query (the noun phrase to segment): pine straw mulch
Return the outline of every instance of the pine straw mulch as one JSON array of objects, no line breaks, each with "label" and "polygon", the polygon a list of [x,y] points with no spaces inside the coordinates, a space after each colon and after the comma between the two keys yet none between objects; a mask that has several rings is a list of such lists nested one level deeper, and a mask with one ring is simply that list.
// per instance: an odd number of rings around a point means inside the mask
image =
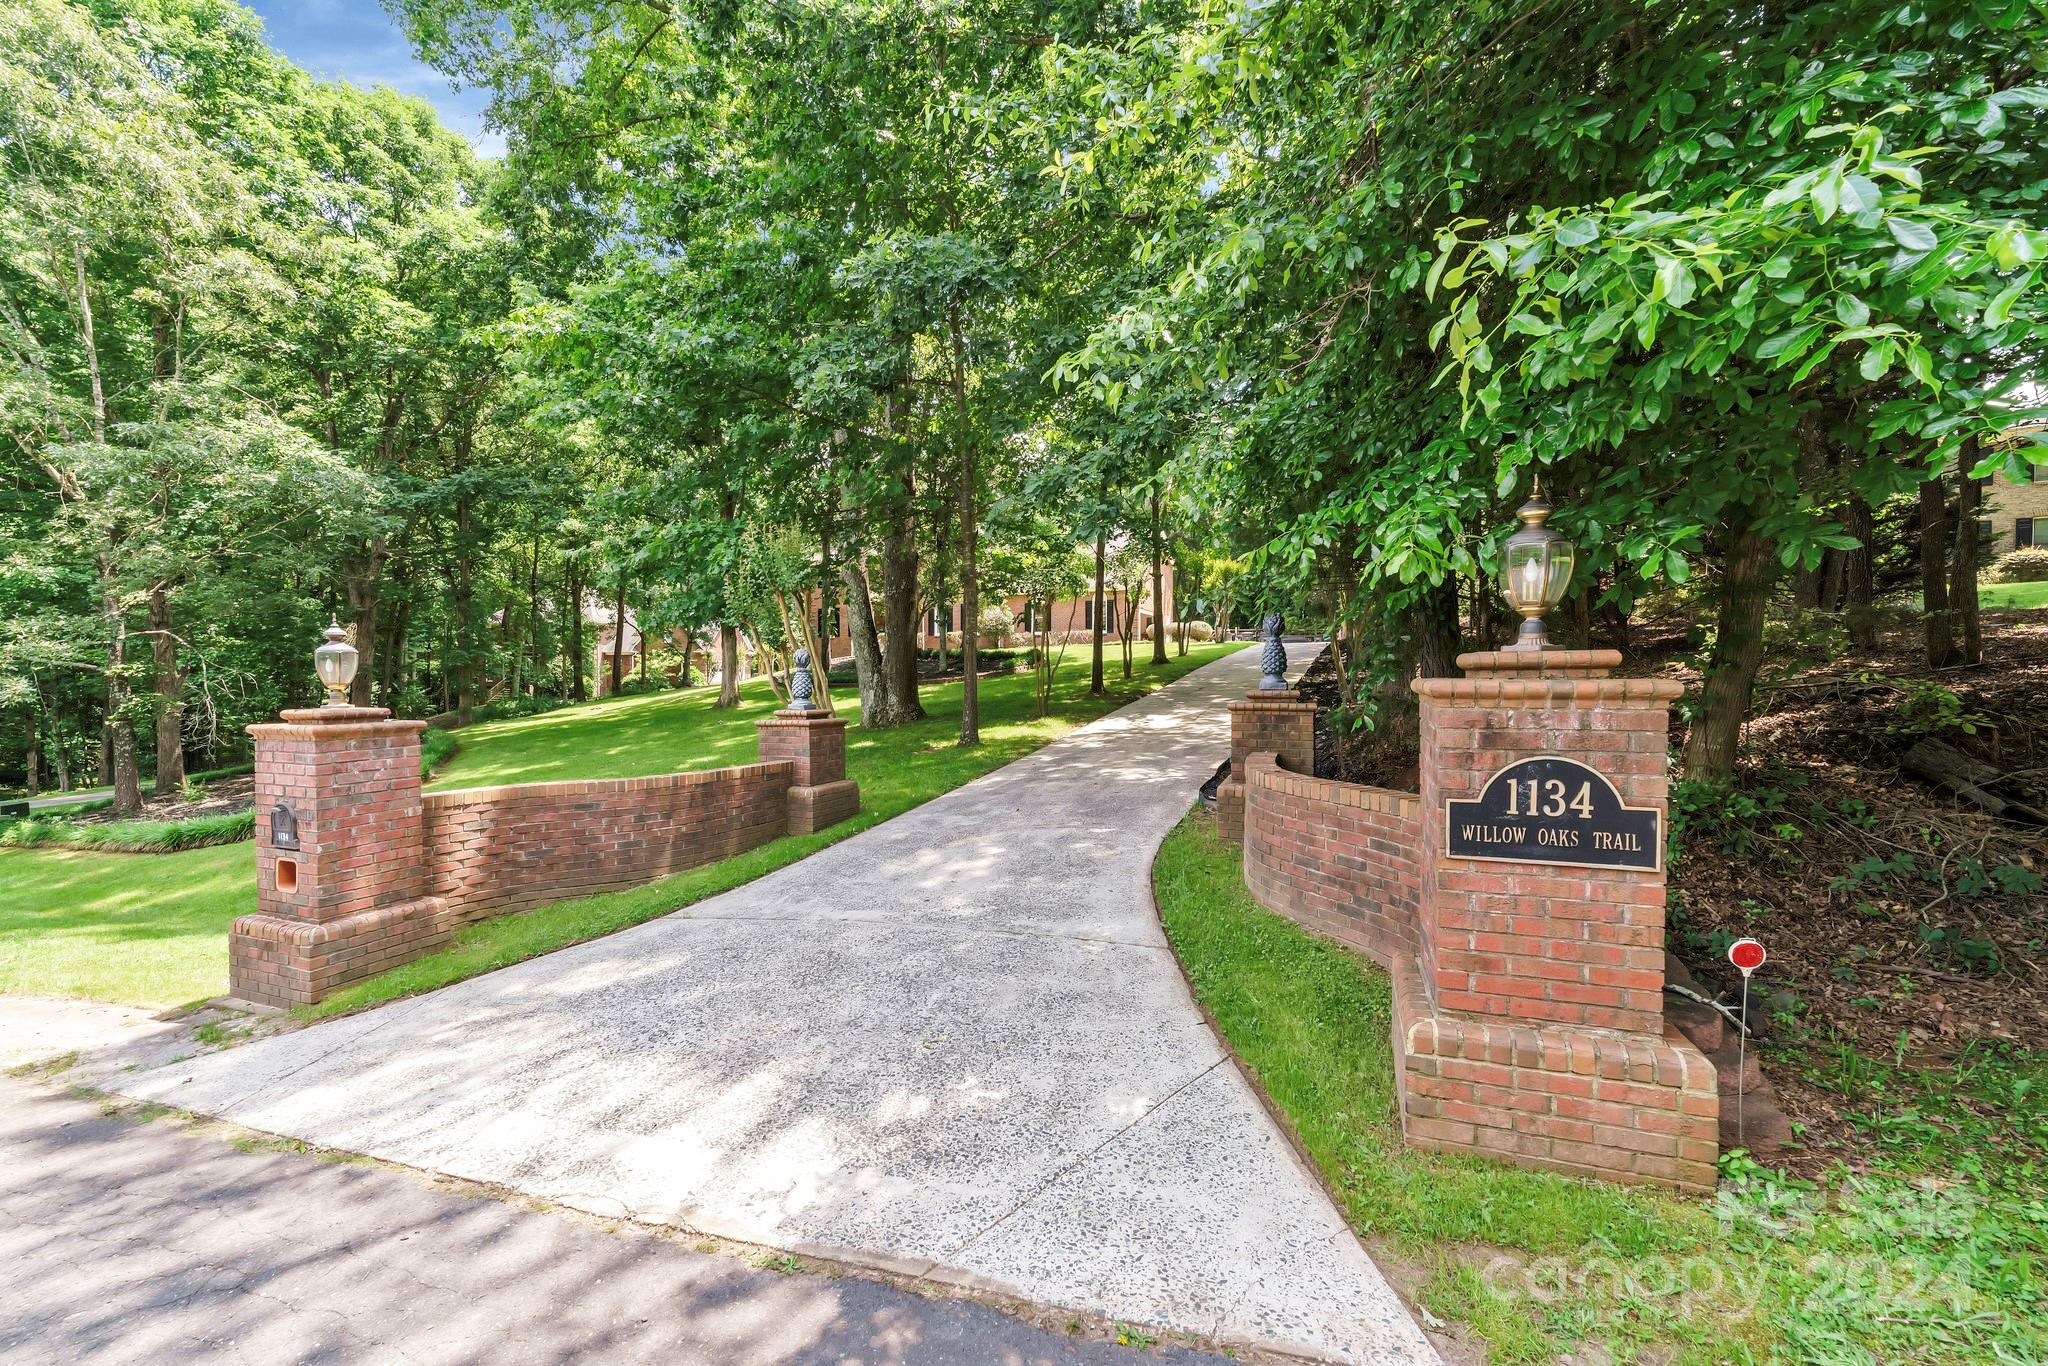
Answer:
[{"label": "pine straw mulch", "polygon": [[[1734,788],[1764,806],[1728,821],[1692,819],[1671,874],[1671,947],[1701,979],[1734,990],[1738,980],[1721,955],[1728,939],[1748,933],[1763,941],[1772,955],[1755,986],[1796,1019],[1776,1020],[1806,1053],[1844,1050],[1914,1069],[1946,1069],[1983,1045],[2048,1050],[2048,897],[2028,888],[2026,874],[2048,879],[2048,831],[1997,819],[1900,770],[1901,756],[1929,733],[2005,771],[2035,806],[2048,805],[2048,621],[2036,612],[1984,616],[1985,662],[1980,668],[1931,671],[1918,662],[1919,639],[1910,626],[1884,635],[1875,654],[1767,677],[1744,735],[1744,760]],[[1813,1083],[1810,1071],[1765,1054],[1765,1066],[1788,1116],[1806,1130],[1806,1152],[1789,1163],[1795,1170],[1842,1158],[1858,1166],[1865,1130],[1846,1121],[1841,1096]],[[1956,694],[1974,733],[1939,721],[1929,699],[1935,686]],[[1652,649],[1625,671],[1691,678],[1680,662],[1657,663]]]},{"label": "pine straw mulch", "polygon": [[145,791],[141,810],[135,816],[118,816],[106,807],[71,816],[59,809],[48,814],[63,816],[78,824],[104,824],[130,820],[168,821],[237,813],[251,809],[254,803],[254,777],[250,773],[207,780],[201,800],[187,802],[179,791],[158,795]]}]

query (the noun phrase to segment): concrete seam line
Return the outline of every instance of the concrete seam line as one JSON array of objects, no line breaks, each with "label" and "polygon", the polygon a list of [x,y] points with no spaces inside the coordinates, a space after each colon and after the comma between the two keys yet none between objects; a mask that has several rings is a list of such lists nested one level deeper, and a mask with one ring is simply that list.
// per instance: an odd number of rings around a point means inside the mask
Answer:
[{"label": "concrete seam line", "polygon": [[1026,1208],[1066,1176],[1085,1164],[1106,1148],[1150,1119],[1159,1110],[1182,1092],[1205,1078],[1230,1060],[1227,1053],[1181,1082],[1138,1116],[1060,1168],[1016,1203],[947,1254],[947,1258],[956,1258],[1012,1217]]}]

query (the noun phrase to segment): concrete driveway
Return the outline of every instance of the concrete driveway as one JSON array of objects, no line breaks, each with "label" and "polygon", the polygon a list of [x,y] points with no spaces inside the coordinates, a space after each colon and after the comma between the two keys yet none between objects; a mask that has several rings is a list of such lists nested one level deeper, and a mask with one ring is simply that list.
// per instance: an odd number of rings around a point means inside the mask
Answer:
[{"label": "concrete driveway", "polygon": [[1150,856],[1227,750],[1227,702],[1256,682],[1257,650],[1231,655],[1023,760],[752,884],[638,928],[384,1008],[136,1076],[117,1089],[263,1130],[532,1193],[568,1205],[861,1263],[1233,1342],[1346,1361],[1434,1361],[1428,1343],[1236,1070],[1192,1003],[1150,905]]}]

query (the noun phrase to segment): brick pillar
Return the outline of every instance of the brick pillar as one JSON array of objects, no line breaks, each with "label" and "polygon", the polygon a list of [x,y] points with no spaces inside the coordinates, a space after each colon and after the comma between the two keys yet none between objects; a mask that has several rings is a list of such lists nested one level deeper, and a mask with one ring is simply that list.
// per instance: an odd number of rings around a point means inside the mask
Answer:
[{"label": "brick pillar", "polygon": [[1229,703],[1232,742],[1229,774],[1218,789],[1216,812],[1220,836],[1233,843],[1242,842],[1246,762],[1251,753],[1275,752],[1281,768],[1299,774],[1314,775],[1314,726],[1317,704],[1305,700],[1297,689],[1249,692],[1244,700]]},{"label": "brick pillar", "polygon": [[1444,854],[1446,801],[1477,798],[1491,775],[1510,763],[1540,754],[1579,759],[1605,776],[1628,806],[1667,808],[1669,704],[1683,691],[1677,681],[1605,677],[1621,660],[1617,651],[1549,651],[1466,655],[1464,679],[1419,679],[1424,890],[1421,926],[1425,979],[1439,1007],[1482,1014],[1655,1033],[1662,1030],[1665,871],[1488,862],[1451,858]]},{"label": "brick pillar", "polygon": [[254,739],[258,912],[238,919],[231,930],[230,993],[254,1004],[282,1007],[315,1003],[346,983],[366,978],[440,945],[453,922],[443,899],[426,896],[422,851],[423,814],[419,741],[425,722],[395,720],[382,708],[326,707],[282,712],[281,723],[249,726]]},{"label": "brick pillar", "polygon": [[1701,1053],[1662,1020],[1665,871],[1573,866],[1532,857],[1528,863],[1450,855],[1446,802],[1477,799],[1491,777],[1509,764],[1539,755],[1577,760],[1604,776],[1626,806],[1666,810],[1668,709],[1682,689],[1671,680],[1611,679],[1617,651],[1551,651],[1469,654],[1458,659],[1465,678],[1416,680],[1420,700],[1422,817],[1418,955],[1395,961],[1395,1039],[1404,1133],[1420,1146],[1485,1152],[1520,1163],[1616,1179],[1710,1190],[1716,1177],[1718,1104],[1713,1069]]},{"label": "brick pillar", "polygon": [[756,723],[762,761],[789,760],[796,766],[787,796],[788,833],[809,834],[849,818],[859,811],[858,785],[845,777],[845,720],[817,711],[803,712],[784,710]]}]

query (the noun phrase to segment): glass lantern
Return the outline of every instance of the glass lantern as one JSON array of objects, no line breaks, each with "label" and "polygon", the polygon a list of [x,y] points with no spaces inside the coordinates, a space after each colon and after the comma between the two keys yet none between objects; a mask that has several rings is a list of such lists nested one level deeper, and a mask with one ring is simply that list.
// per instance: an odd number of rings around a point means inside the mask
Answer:
[{"label": "glass lantern", "polygon": [[323,705],[331,707],[348,705],[347,694],[357,670],[359,654],[356,648],[347,643],[345,629],[340,627],[336,617],[324,633],[325,642],[314,651],[316,672],[328,695]]},{"label": "glass lantern", "polygon": [[1542,618],[1563,599],[1569,587],[1575,564],[1575,545],[1545,525],[1553,509],[1541,497],[1532,497],[1516,513],[1522,524],[1508,538],[1501,549],[1500,586],[1510,606],[1524,618],[1516,641],[1506,648],[1513,650],[1541,650],[1549,646]]}]

